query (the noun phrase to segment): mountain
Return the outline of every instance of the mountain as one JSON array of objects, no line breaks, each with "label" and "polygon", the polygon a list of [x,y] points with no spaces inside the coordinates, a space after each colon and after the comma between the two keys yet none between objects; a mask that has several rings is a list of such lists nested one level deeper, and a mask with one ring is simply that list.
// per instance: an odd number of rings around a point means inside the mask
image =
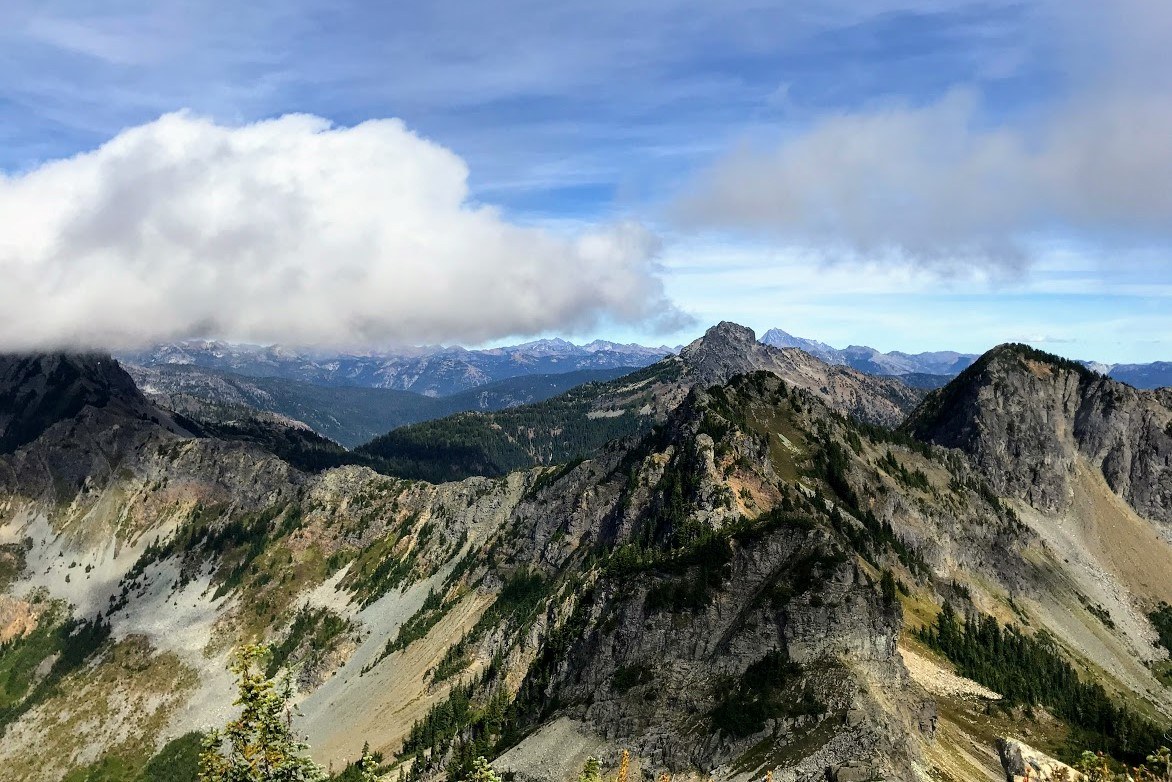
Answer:
[{"label": "mountain", "polygon": [[319,385],[281,378],[237,375],[185,364],[171,365],[163,364],[152,367],[128,366],[129,373],[146,394],[164,407],[197,418],[235,416],[250,409],[271,413],[303,424],[346,447],[354,447],[398,427],[467,410],[496,410],[543,400],[583,383],[609,380],[633,371],[632,367],[572,371],[553,375],[526,375],[495,382],[440,398],[395,389]]},{"label": "mountain", "polygon": [[777,349],[757,342],[752,330],[726,321],[708,330],[705,335],[673,355],[640,371],[608,383],[588,384],[541,403],[488,414],[466,413],[394,430],[357,449],[359,454],[375,458],[390,474],[432,480],[451,480],[476,475],[502,475],[513,470],[545,464],[555,464],[588,456],[609,441],[643,432],[662,422],[665,415],[681,402],[691,388],[723,384],[737,375],[760,370],[772,372],[798,387],[809,389],[841,412],[878,425],[895,426],[925,393],[893,379],[872,377],[844,367],[826,365],[799,349]]},{"label": "mountain", "polygon": [[[234,718],[232,684],[224,669],[233,648],[248,639],[272,642],[266,673],[289,675],[299,708],[291,718],[321,764],[341,770],[366,742],[383,756],[383,779],[461,779],[479,754],[520,782],[576,780],[588,755],[597,756],[610,777],[629,749],[631,778],[848,780],[1001,781],[1015,762],[1101,749],[1133,765],[1162,741],[1172,716],[1165,635],[1172,590],[1167,510],[1172,408],[1167,392],[1140,392],[1060,358],[1004,345],[931,394],[821,362],[801,350],[761,346],[748,329],[724,322],[675,356],[616,381],[585,386],[529,408],[573,410],[573,416],[509,431],[512,443],[562,449],[559,425],[642,421],[566,462],[441,483],[395,478],[358,464],[303,468],[280,452],[305,429],[276,417],[239,419],[225,431],[158,407],[107,357],[12,356],[0,368],[1,419],[25,440],[0,454],[0,766],[11,780],[141,782],[162,767],[187,771],[201,731]],[[457,416],[476,423],[477,436],[513,426],[505,411]],[[904,407],[913,412],[899,431],[879,425]]]},{"label": "mountain", "polygon": [[1155,362],[1147,364],[1117,364],[1109,367],[1107,371],[1112,378],[1130,385],[1138,389],[1151,389],[1172,387],[1172,362]]},{"label": "mountain", "polygon": [[667,347],[654,348],[598,341],[579,347],[559,338],[484,350],[469,350],[459,347],[416,347],[393,352],[364,355],[304,353],[276,346],[237,345],[225,342],[194,340],[120,354],[119,359],[128,365],[150,369],[171,366],[186,366],[251,377],[269,377],[327,386],[350,386],[410,391],[429,396],[444,396],[512,377],[645,366],[674,351]]},{"label": "mountain", "polygon": [[823,342],[793,336],[778,328],[771,328],[763,334],[760,341],[764,344],[780,348],[798,348],[828,364],[837,365],[843,365],[847,364],[843,352]]},{"label": "mountain", "polygon": [[[946,351],[911,354],[895,351],[884,353],[866,346],[852,346],[840,350],[822,342],[793,336],[780,329],[774,328],[766,331],[760,340],[765,344],[783,348],[799,348],[828,364],[847,366],[868,374],[898,376],[910,385],[920,388],[933,389],[944,385],[976,360],[978,355]],[[1172,387],[1172,362],[1154,362],[1146,364],[1106,364],[1094,361],[1079,361],[1089,369],[1139,389],[1149,390],[1164,387]]]},{"label": "mountain", "polygon": [[0,354],[0,453],[9,453],[35,439],[54,425],[72,419],[85,408],[115,407],[128,416],[146,415],[149,407],[136,390],[133,382],[111,358],[90,354],[63,354],[26,355]]},{"label": "mountain", "polygon": [[903,426],[918,438],[965,451],[983,470],[999,494],[1020,498],[1036,508],[1051,511],[1066,511],[1075,500],[1081,472],[1088,472],[1145,517],[1172,525],[1172,389],[1141,391],[1090,370],[1079,363],[1047,354],[1025,345],[1011,344],[992,349],[948,386],[929,395]]},{"label": "mountain", "polygon": [[886,375],[920,374],[950,377],[956,375],[978,357],[974,354],[964,354],[951,351],[942,351],[911,354],[896,351],[882,353],[870,347],[853,345],[840,350],[821,342],[795,337],[775,327],[767,331],[760,340],[764,343],[778,347],[798,347],[829,364],[845,365],[869,374]]}]

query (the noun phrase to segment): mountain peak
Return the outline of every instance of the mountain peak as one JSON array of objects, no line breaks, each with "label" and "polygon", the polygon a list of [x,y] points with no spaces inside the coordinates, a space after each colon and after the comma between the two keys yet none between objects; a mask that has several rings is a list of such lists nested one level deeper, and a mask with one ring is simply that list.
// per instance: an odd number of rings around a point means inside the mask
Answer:
[{"label": "mountain peak", "polygon": [[73,417],[85,407],[105,407],[116,402],[134,408],[149,406],[132,379],[111,356],[94,353],[39,353],[35,354],[0,354],[0,453],[11,452],[34,440],[54,423]]},{"label": "mountain peak", "polygon": [[710,348],[714,345],[737,345],[743,347],[750,347],[756,343],[756,335],[752,329],[729,321],[722,321],[707,330],[703,336],[687,346],[684,350],[689,350],[701,345],[705,345]]},{"label": "mountain peak", "polygon": [[1003,343],[989,350],[972,365],[979,369],[996,367],[1006,371],[1013,371],[1029,368],[1031,364],[1035,366],[1042,365],[1058,371],[1064,370],[1076,373],[1083,380],[1093,380],[1102,374],[1080,362],[1049,353],[1022,343]]},{"label": "mountain peak", "polygon": [[1165,523],[1171,521],[1166,495],[1170,472],[1165,455],[1170,446],[1169,417],[1172,412],[1167,394],[1155,391],[1139,391],[1073,361],[1016,342],[992,348],[948,385],[930,394],[905,422],[903,429],[919,439],[965,451],[986,473],[993,489],[1000,495],[1018,498],[1048,512],[1066,512],[1088,469],[1099,473],[1110,490],[1124,499],[1141,514]]}]

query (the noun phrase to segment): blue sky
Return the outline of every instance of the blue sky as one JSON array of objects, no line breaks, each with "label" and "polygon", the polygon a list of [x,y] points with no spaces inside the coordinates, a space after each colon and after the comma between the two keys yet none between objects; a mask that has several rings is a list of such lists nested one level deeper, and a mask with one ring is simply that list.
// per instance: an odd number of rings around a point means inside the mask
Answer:
[{"label": "blue sky", "polygon": [[[0,168],[11,191],[6,222],[36,222],[41,233],[12,242],[27,258],[19,272],[39,281],[99,268],[160,308],[136,310],[139,323],[177,307],[186,314],[141,339],[201,335],[280,339],[254,324],[267,317],[304,341],[499,341],[544,333],[676,344],[719,319],[737,320],[760,330],[773,326],[840,345],[865,343],[882,349],[979,351],[1005,340],[1026,340],[1067,355],[1118,362],[1172,359],[1172,206],[1165,52],[1172,14],[1146,2],[845,2],[470,2],[36,3],[15,0],[0,35]],[[291,114],[311,114],[342,130],[394,117],[426,148],[401,135],[381,136],[380,166],[444,151],[412,187],[451,181],[451,202],[429,212],[427,236],[381,238],[349,269],[363,290],[335,289],[317,267],[340,252],[362,253],[347,241],[313,249],[291,269],[283,260],[305,243],[254,240],[213,276],[220,286],[250,274],[249,263],[283,270],[283,289],[249,279],[240,300],[258,302],[296,287],[307,327],[261,304],[251,320],[219,311],[215,293],[175,302],[210,263],[207,247],[223,247],[223,235],[156,274],[151,253],[175,254],[171,244],[143,250],[141,236],[158,233],[159,210],[114,214],[107,201],[80,195],[74,214],[56,215],[54,193],[106,192],[114,163],[148,181],[162,167],[198,176],[201,189],[228,176],[272,185],[272,168],[252,168],[245,143],[222,172],[189,171],[223,164],[213,142],[199,159],[150,156],[177,136],[237,144],[229,130]],[[508,266],[500,295],[529,301],[510,317],[507,301],[488,303],[484,329],[461,321],[481,304],[453,254],[475,254],[483,239],[413,267],[401,253],[462,230],[514,235],[474,265],[492,271],[512,254],[534,258],[521,271]],[[85,330],[57,309],[101,314],[101,307],[67,285],[35,283],[50,308],[43,339],[57,343]],[[362,235],[400,213],[357,206],[332,212],[322,222]],[[58,251],[89,213],[107,215],[126,231]],[[141,134],[87,168],[76,159],[137,127]],[[618,226],[603,262],[580,239]],[[111,322],[100,339],[126,343],[136,332],[133,322]],[[267,144],[296,137],[305,155],[329,155],[300,144],[309,129],[280,127]],[[181,110],[209,124],[151,124]],[[433,318],[450,283],[460,310]],[[622,292],[590,281],[586,271],[626,282]],[[357,299],[345,330],[329,321]],[[7,324],[15,334],[45,306]],[[467,228],[469,210],[495,223]],[[565,288],[549,289],[543,277],[565,278]],[[401,213],[416,214],[417,202],[405,197]],[[172,177],[161,199],[188,180]],[[438,269],[432,287],[417,280]],[[46,203],[29,219],[35,197]]]}]

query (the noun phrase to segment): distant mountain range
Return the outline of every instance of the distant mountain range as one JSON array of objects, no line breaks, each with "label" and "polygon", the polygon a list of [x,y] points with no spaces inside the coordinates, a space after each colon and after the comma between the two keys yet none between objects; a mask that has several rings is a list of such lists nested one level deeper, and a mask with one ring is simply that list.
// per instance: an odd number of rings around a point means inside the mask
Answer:
[{"label": "distant mountain range", "polygon": [[359,445],[400,426],[434,419],[465,411],[494,411],[542,401],[584,383],[608,381],[636,370],[629,366],[568,371],[554,374],[515,376],[440,397],[389,388],[322,385],[279,377],[248,376],[186,364],[163,364],[150,367],[126,365],[137,386],[155,403],[198,420],[230,420],[248,415],[250,410],[273,414],[289,421],[298,422],[348,448]]},{"label": "distant mountain range", "polygon": [[[898,376],[910,385],[922,388],[934,388],[942,386],[973,363],[979,355],[947,351],[927,352],[912,354],[895,351],[884,353],[870,347],[853,345],[839,349],[820,341],[794,336],[778,328],[772,328],[761,337],[761,342],[778,347],[797,347],[831,365],[844,365],[869,374]],[[1110,364],[1082,359],[1078,362],[1097,372],[1137,388],[1146,390],[1172,386],[1172,362],[1154,362],[1146,364]]]},{"label": "distant mountain range", "polygon": [[368,354],[317,354],[273,346],[240,345],[217,341],[194,340],[158,346],[139,352],[124,352],[116,357],[125,364],[147,368],[182,365],[252,377],[274,377],[318,385],[397,389],[434,397],[445,396],[513,377],[646,366],[676,351],[672,348],[621,344],[599,340],[580,346],[561,339],[546,339],[516,345],[474,351],[459,347],[428,346]]},{"label": "distant mountain range", "polygon": [[912,354],[895,351],[883,353],[871,347],[852,345],[841,350],[819,341],[794,336],[778,328],[772,328],[761,337],[761,342],[777,347],[798,347],[831,365],[844,365],[869,374],[886,375],[925,374],[951,377],[957,375],[975,361],[978,356],[950,351],[927,352]]},{"label": "distant mountain range", "polygon": [[1114,379],[1125,383],[1139,389],[1152,389],[1172,386],[1172,362],[1165,362],[1161,361],[1144,364],[1125,364],[1107,365],[1105,369],[1096,367],[1087,361],[1087,365]]},{"label": "distant mountain range", "polygon": [[[572,387],[571,378],[554,381],[554,376],[585,372],[572,384],[607,379],[655,363],[665,356],[679,353],[680,347],[652,347],[603,341],[579,345],[560,339],[544,339],[516,345],[474,350],[459,347],[425,346],[362,354],[333,354],[294,350],[278,346],[240,345],[220,341],[190,340],[117,355],[140,384],[147,383],[156,395],[188,394],[219,404],[230,400],[301,420],[295,411],[314,399],[311,409],[319,410],[322,392],[308,386],[356,389],[335,401],[359,415],[348,416],[340,427],[327,422],[310,423],[313,428],[349,446],[370,433],[467,409],[495,410],[543,399]],[[943,351],[908,353],[855,345],[841,348],[772,328],[759,341],[777,348],[798,348],[832,366],[844,366],[871,375],[898,377],[905,385],[928,390],[940,387],[973,363],[977,354]],[[1172,386],[1172,362],[1112,365],[1083,360],[1089,368],[1140,389]],[[476,389],[485,389],[489,394],[473,404],[467,398],[430,406],[417,395],[439,399]],[[520,379],[512,388],[513,397],[497,399],[491,385],[510,378],[542,377],[531,386]],[[277,392],[270,381],[260,382],[256,378],[282,379],[307,385],[303,388],[293,387]],[[413,392],[411,397],[362,394],[361,389]],[[240,388],[230,392],[224,383],[253,387],[238,400]]]}]

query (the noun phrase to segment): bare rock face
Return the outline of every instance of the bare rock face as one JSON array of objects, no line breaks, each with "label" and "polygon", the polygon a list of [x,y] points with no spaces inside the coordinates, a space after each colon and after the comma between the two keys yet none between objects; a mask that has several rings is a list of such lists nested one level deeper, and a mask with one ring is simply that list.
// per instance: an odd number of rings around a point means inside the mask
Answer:
[{"label": "bare rock face", "polygon": [[1021,498],[1038,509],[1056,512],[1066,508],[1071,499],[1071,481],[1076,459],[1084,459],[1102,472],[1109,486],[1143,516],[1172,523],[1172,407],[1165,392],[1139,391],[1074,363],[1019,345],[1004,345],[989,352],[949,385],[931,394],[909,418],[904,428],[919,438],[967,452],[1000,494]]},{"label": "bare rock face", "polygon": [[[768,766],[787,779],[906,777],[917,742],[930,740],[935,722],[934,706],[910,681],[896,648],[903,620],[899,605],[884,600],[875,581],[829,522],[828,510],[781,478],[791,452],[776,462],[761,422],[779,414],[803,427],[842,425],[812,393],[789,387],[770,373],[758,371],[710,392],[694,391],[644,443],[605,454],[572,470],[518,509],[518,538],[501,556],[523,560],[538,553],[546,567],[564,568],[573,561],[573,548],[625,551],[565,608],[559,631],[546,640],[517,697],[527,728],[538,729],[564,719],[615,747],[624,747],[653,768],[681,774],[700,768],[721,779]],[[783,491],[802,509],[793,519],[739,533],[734,531],[778,502]],[[521,761],[523,750],[508,760],[519,779],[548,782],[566,778]],[[677,541],[702,530],[718,531],[707,544],[683,552]],[[763,418],[732,422],[746,408]],[[743,342],[752,338],[739,328],[727,330]],[[721,361],[719,372],[741,369]]]}]

